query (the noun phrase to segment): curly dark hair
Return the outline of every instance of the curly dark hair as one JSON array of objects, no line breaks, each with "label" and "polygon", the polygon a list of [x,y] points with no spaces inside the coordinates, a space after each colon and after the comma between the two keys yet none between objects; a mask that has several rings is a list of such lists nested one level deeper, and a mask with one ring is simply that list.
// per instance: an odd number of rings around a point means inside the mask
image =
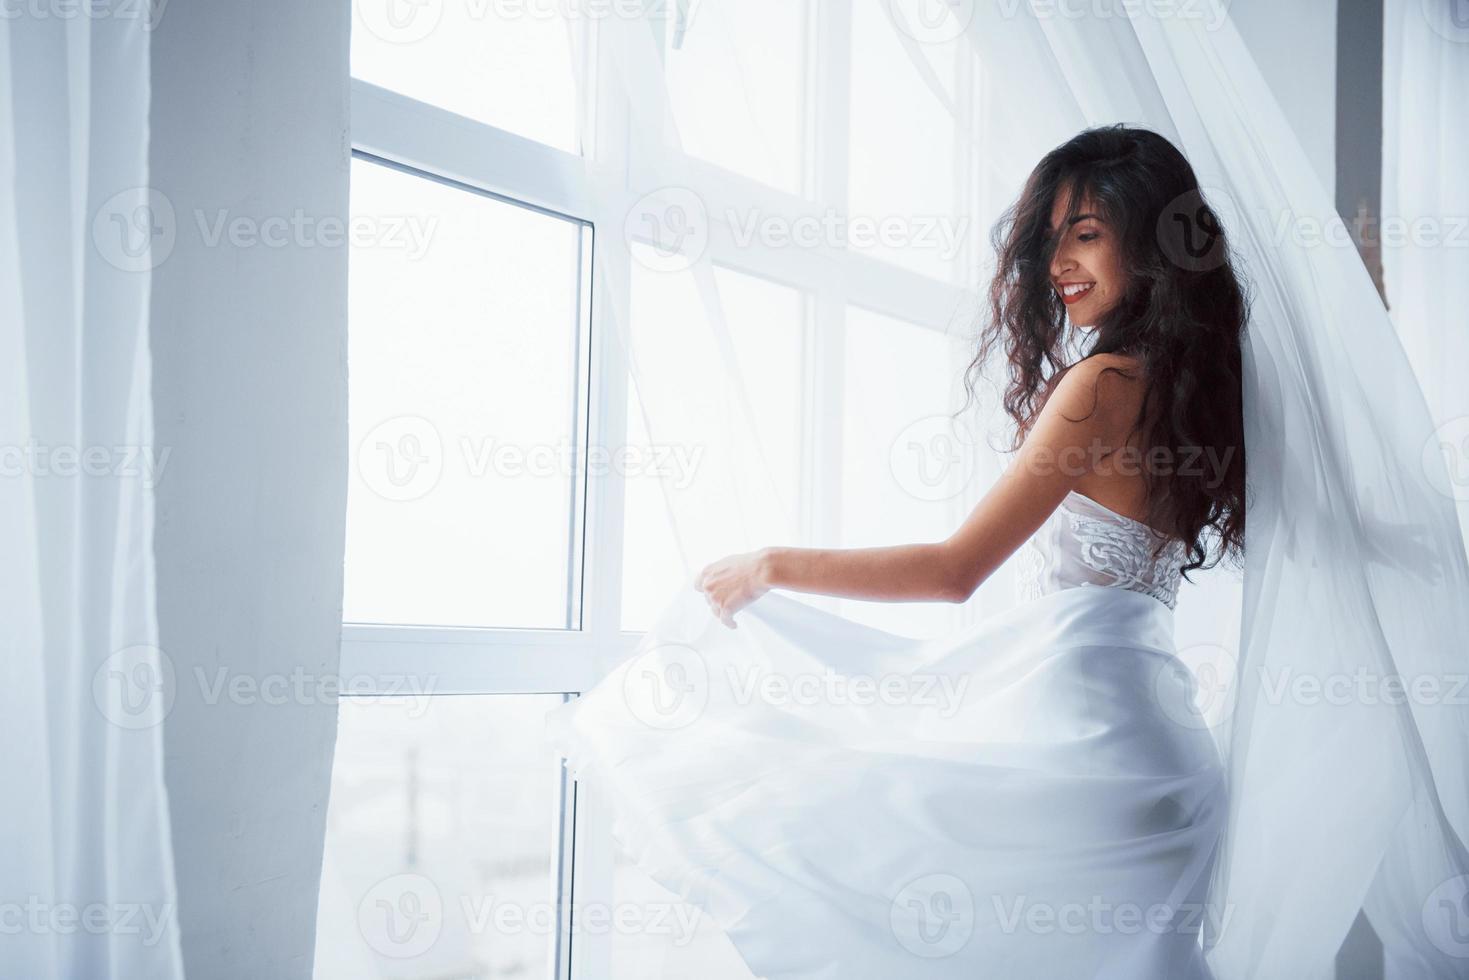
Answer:
[{"label": "curly dark hair", "polygon": [[[1002,405],[1016,427],[1015,447],[1023,440],[1058,381],[1073,364],[1069,357],[1111,353],[1131,356],[1142,370],[1147,390],[1133,430],[1146,450],[1165,447],[1181,465],[1146,468],[1149,524],[1188,545],[1187,571],[1243,557],[1245,513],[1245,468],[1241,385],[1243,340],[1249,305],[1217,215],[1206,203],[1191,165],[1171,142],[1150,130],[1119,125],[1088,129],[1046,154],[1030,175],[1019,199],[1003,214],[992,232],[997,262],[978,350],[964,377],[971,402],[977,381],[996,350],[1002,350],[1010,371]],[[1068,192],[1068,209],[1059,227],[1065,230],[1087,199],[1116,235],[1127,280],[1122,298],[1091,330],[1083,351],[1069,338],[1066,311],[1051,281],[1050,266],[1060,236],[1051,232],[1050,219],[1057,195]],[[1207,453],[1211,466],[1189,467],[1187,459]]]}]

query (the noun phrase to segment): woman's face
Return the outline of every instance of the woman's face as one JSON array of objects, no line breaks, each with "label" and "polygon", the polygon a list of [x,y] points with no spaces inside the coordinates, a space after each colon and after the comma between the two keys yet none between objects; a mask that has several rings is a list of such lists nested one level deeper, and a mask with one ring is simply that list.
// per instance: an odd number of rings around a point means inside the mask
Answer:
[{"label": "woman's face", "polygon": [[1094,209],[1089,197],[1083,200],[1077,215],[1066,229],[1060,228],[1068,209],[1070,191],[1057,193],[1050,220],[1050,228],[1058,243],[1051,264],[1050,272],[1052,283],[1065,305],[1072,324],[1078,327],[1091,327],[1123,298],[1125,286],[1119,244],[1113,231]]}]

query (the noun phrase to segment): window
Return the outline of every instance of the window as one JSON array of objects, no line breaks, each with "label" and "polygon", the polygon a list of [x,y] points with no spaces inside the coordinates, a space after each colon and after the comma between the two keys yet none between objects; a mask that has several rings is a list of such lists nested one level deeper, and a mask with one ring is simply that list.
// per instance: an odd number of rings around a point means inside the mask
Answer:
[{"label": "window", "polygon": [[[898,44],[878,7],[820,0],[645,0],[645,21],[628,22],[639,4],[455,3],[360,0],[353,7],[349,430],[351,444],[340,722],[319,920],[317,975],[611,980],[623,978],[748,978],[729,940],[615,853],[603,802],[568,779],[541,737],[545,711],[589,688],[632,647],[698,557],[733,548],[738,528],[671,520],[696,499],[729,501],[755,536],[798,544],[853,545],[941,535],[972,501],[963,477],[975,467],[930,419],[948,411],[961,360],[949,333],[978,234],[954,215],[974,212],[981,176],[967,125],[981,109],[977,81],[953,48]],[[927,633],[968,610],[810,600],[890,629]],[[598,928],[598,912],[672,922],[674,930]],[[667,252],[665,237],[700,236],[695,257]],[[620,197],[640,195],[672,197],[646,214]],[[631,373],[622,349],[630,339],[642,355]]]},{"label": "window", "polygon": [[946,281],[958,275],[956,247],[966,234],[955,175],[957,163],[955,121],[926,82],[918,65],[924,65],[943,95],[951,98],[959,70],[954,46],[925,46],[921,63],[910,58],[879,4],[854,4],[853,9],[853,53],[850,78],[852,105],[861,109],[852,113],[848,179],[850,212],[875,223],[891,222],[890,234],[876,235],[864,250],[876,257]]},{"label": "window", "polygon": [[566,4],[531,2],[404,2],[400,0],[359,0],[355,2],[350,64],[353,77],[470,119],[572,153],[580,152],[578,78],[586,71],[583,35],[562,14]]},{"label": "window", "polygon": [[550,976],[560,924],[556,900],[562,850],[549,828],[561,828],[561,787],[555,759],[539,737],[539,720],[563,698],[554,695],[460,696],[423,694],[342,700],[323,870],[321,935],[315,973],[318,980],[360,980],[373,975],[405,978]]},{"label": "window", "polygon": [[[628,471],[625,492],[626,524],[623,569],[623,629],[646,629],[684,577],[667,512],[680,510],[680,497],[689,494],[728,494],[731,513],[736,506],[772,540],[791,540],[799,524],[799,511],[790,505],[797,503],[802,446],[801,421],[807,297],[798,289],[717,265],[713,272],[725,324],[711,324],[693,274],[656,271],[648,265],[633,265],[631,302],[633,330],[642,333],[640,349],[664,362],[644,364],[660,388],[630,386],[628,410],[630,445],[647,448],[637,458],[668,462],[660,471]],[[675,370],[678,364],[722,364],[715,338],[726,330],[736,358],[729,371],[718,376]],[[728,418],[725,408],[730,405],[748,405],[749,417]],[[726,545],[700,542],[700,551],[736,549],[737,540]],[[646,414],[658,420],[658,431],[650,434],[643,423]],[[780,483],[773,489],[760,483],[768,476]]]},{"label": "window", "polygon": [[366,236],[351,252],[349,313],[350,435],[356,465],[349,484],[345,609],[347,622],[458,626],[570,628],[578,618],[577,462],[585,455],[578,415],[583,396],[581,354],[587,335],[581,276],[588,236],[585,225],[360,158],[352,165],[353,214],[402,229],[398,236]]},{"label": "window", "polygon": [[[972,439],[951,416],[955,400],[951,388],[928,379],[958,379],[964,361],[953,340],[936,331],[853,306],[846,310],[843,366],[841,544],[853,547],[881,545],[899,541],[931,541],[945,538],[964,516],[962,491],[972,484],[978,455]],[[843,615],[882,629],[909,635],[936,635],[952,624],[950,606],[848,602],[841,605]]]},{"label": "window", "polygon": [[802,93],[806,81],[808,3],[726,2],[690,6],[697,21],[665,32],[664,60],[672,111],[682,151],[768,186],[795,193],[802,191],[805,143]]}]

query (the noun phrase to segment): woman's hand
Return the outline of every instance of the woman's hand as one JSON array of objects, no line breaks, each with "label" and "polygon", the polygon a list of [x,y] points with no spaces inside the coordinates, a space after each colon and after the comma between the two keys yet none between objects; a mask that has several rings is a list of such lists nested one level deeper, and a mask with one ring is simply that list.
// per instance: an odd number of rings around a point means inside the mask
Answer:
[{"label": "woman's hand", "polygon": [[729,556],[705,567],[695,579],[695,588],[704,594],[715,616],[729,628],[736,628],[734,614],[767,592],[771,587],[768,572],[768,562],[764,551]]}]

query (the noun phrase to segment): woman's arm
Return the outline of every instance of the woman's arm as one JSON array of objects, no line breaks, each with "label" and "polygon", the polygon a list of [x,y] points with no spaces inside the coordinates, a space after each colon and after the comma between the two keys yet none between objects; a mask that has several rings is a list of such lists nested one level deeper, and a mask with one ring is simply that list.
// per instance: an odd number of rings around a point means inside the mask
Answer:
[{"label": "woman's arm", "polygon": [[1098,355],[1078,363],[1062,378],[1009,467],[952,536],[939,542],[852,549],[773,548],[729,557],[706,567],[695,580],[714,612],[730,628],[735,612],[772,588],[879,601],[963,601],[1031,535],[1100,459],[1125,442],[1136,418],[1143,391],[1137,372],[1128,377],[1107,368],[1132,369],[1131,360],[1115,355]]},{"label": "woman's arm", "polygon": [[882,601],[962,600],[959,593],[962,570],[952,566],[946,543],[923,543],[870,548],[836,549],[773,547],[750,553],[733,555],[705,567],[696,581],[696,587],[705,594],[714,612],[727,626],[734,627],[733,614],[772,588]]}]

